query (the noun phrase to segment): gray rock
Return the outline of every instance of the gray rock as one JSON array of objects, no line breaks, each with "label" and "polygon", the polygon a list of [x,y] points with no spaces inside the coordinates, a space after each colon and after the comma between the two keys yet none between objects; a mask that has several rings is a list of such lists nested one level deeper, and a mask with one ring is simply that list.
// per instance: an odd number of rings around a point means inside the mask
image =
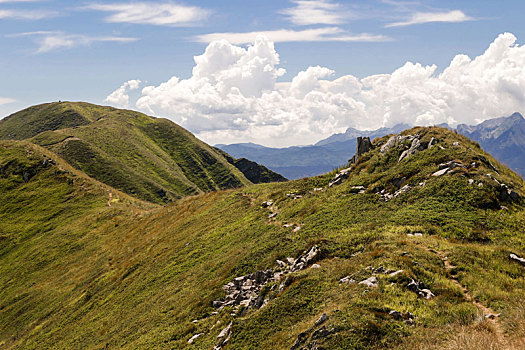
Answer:
[{"label": "gray rock", "polygon": [[339,284],[343,284],[344,283],[348,284],[352,284],[356,282],[355,280],[350,278],[350,276],[345,276],[347,277],[342,278],[339,280]]},{"label": "gray rock", "polygon": [[417,293],[421,296],[428,300],[436,296],[428,289],[422,289]]},{"label": "gray rock", "polygon": [[402,319],[402,315],[401,312],[395,310],[391,310],[389,313],[390,316],[395,319],[398,320]]},{"label": "gray rock", "polygon": [[369,152],[372,148],[372,144],[369,137],[358,137],[357,139],[356,152],[355,154],[349,161],[350,164],[354,164],[358,161],[359,157],[365,153]]},{"label": "gray rock", "polygon": [[196,334],[191,337],[188,341],[188,342],[186,343],[191,344],[198,338],[204,334],[202,333],[198,333],[200,334]]},{"label": "gray rock", "polygon": [[394,277],[404,272],[404,270],[398,270],[389,274],[390,277]]},{"label": "gray rock", "polygon": [[266,201],[261,204],[261,205],[263,208],[270,207],[275,203],[272,201]]},{"label": "gray rock", "polygon": [[439,170],[433,173],[432,176],[441,176],[445,174],[449,171],[449,168],[446,168]]},{"label": "gray rock", "polygon": [[429,149],[433,147],[436,143],[437,142],[435,138],[433,137],[432,137],[427,147],[427,149]]},{"label": "gray rock", "polygon": [[520,263],[523,265],[525,265],[525,259],[520,257],[515,254],[511,253],[510,255],[510,259],[511,259]]},{"label": "gray rock", "polygon": [[405,159],[417,153],[423,149],[423,148],[418,137],[417,139],[417,137],[412,140],[412,143],[409,149],[404,151],[399,158],[398,162],[400,162],[404,159]]},{"label": "gray rock", "polygon": [[279,213],[280,212],[276,212],[272,213],[269,215],[268,216],[269,219],[276,217]]},{"label": "gray rock", "polygon": [[359,284],[368,286],[369,287],[377,287],[377,278],[374,276],[371,277],[360,282],[359,283]]},{"label": "gray rock", "polygon": [[316,327],[324,323],[328,318],[327,314],[325,313],[324,312],[316,322],[315,322],[314,326]]}]

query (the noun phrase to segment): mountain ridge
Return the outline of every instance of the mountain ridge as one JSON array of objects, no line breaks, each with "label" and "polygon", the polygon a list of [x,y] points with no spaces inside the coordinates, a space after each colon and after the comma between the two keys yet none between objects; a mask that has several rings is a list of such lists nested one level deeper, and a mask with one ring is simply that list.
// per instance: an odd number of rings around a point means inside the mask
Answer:
[{"label": "mountain ridge", "polygon": [[[34,106],[11,115],[0,121],[0,138],[21,139],[28,139],[57,153],[75,167],[84,171],[89,175],[138,198],[157,203],[163,203],[185,196],[220,189],[239,187],[251,183],[241,171],[227,160],[212,147],[199,140],[186,130],[166,119],[150,117],[138,112],[94,105],[81,102],[60,102]],[[258,165],[253,167],[254,172],[268,174],[269,170]],[[251,179],[257,181],[257,173]]]},{"label": "mountain ridge", "polygon": [[[516,348],[523,347],[524,266],[508,256],[525,257],[525,237],[519,229],[524,221],[523,198],[525,188],[523,180],[467,138],[442,128],[413,128],[396,135],[373,140],[370,151],[361,154],[353,166],[316,177],[280,183],[260,184],[185,197],[163,206],[142,202],[113,190],[73,169],[71,174],[60,171],[69,164],[40,146],[33,146],[27,141],[0,141],[0,285],[5,286],[0,292],[0,346],[9,349],[82,348],[149,349],[209,349],[294,348],[361,349],[502,348],[505,343]],[[24,171],[38,169],[24,179]],[[514,199],[507,191],[515,191],[520,198]]]}]

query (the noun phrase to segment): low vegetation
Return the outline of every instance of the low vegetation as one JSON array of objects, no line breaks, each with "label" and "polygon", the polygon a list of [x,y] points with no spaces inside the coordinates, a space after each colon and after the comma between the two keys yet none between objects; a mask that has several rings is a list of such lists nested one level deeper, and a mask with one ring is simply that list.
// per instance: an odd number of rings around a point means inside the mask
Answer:
[{"label": "low vegetation", "polygon": [[[524,348],[525,266],[508,258],[511,253],[525,258],[524,181],[466,138],[442,128],[414,128],[403,133],[419,137],[422,150],[398,162],[399,156],[411,144],[407,139],[384,153],[380,150],[389,137],[373,140],[373,149],[361,157],[338,185],[328,186],[338,171],[318,177],[279,183],[261,184],[185,197],[163,206],[142,202],[84,175],[44,148],[25,142],[8,141],[0,143],[0,201],[0,280],[3,287],[0,293],[0,347],[27,349],[61,348],[170,349],[209,349],[225,341],[217,336],[231,324],[224,349],[289,349],[293,346],[314,349],[437,349]],[[213,307],[227,296],[223,285],[260,270],[277,269],[279,259],[296,258],[315,244],[321,249],[314,263],[264,287],[265,307]],[[453,161],[461,165],[440,176],[433,176],[441,165]],[[427,288],[434,296],[427,299],[416,291]],[[377,280],[369,286],[358,283],[371,277]],[[520,199],[509,198],[507,189],[519,195]],[[484,317],[488,309],[494,312],[493,319]],[[43,165],[44,158],[54,160]],[[316,323],[324,313],[327,318]]]}]

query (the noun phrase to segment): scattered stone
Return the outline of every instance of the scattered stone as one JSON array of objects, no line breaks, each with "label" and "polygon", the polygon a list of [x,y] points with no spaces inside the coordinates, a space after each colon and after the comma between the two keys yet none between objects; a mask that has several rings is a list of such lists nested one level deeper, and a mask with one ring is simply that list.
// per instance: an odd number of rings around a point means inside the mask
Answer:
[{"label": "scattered stone", "polygon": [[372,288],[377,287],[377,278],[374,276],[373,276],[358,283],[359,284],[365,285]]},{"label": "scattered stone", "polygon": [[389,274],[390,277],[394,277],[404,272],[404,270],[398,270]]},{"label": "scattered stone", "polygon": [[324,312],[316,322],[315,322],[314,326],[316,327],[324,323],[328,318],[327,314],[325,313]]},{"label": "scattered stone", "polygon": [[391,310],[389,313],[390,316],[395,319],[398,320],[402,319],[402,315],[401,312],[395,310]]},{"label": "scattered stone", "polygon": [[520,263],[523,265],[525,265],[525,259],[520,257],[515,254],[511,253],[510,255],[510,259],[511,259]]},{"label": "scattered stone", "polygon": [[301,226],[298,226],[294,228],[293,232],[295,233],[301,230]]},{"label": "scattered stone", "polygon": [[198,338],[204,334],[202,333],[198,333],[200,334],[196,334],[191,337],[188,341],[188,342],[186,343],[191,344]]},{"label": "scattered stone", "polygon": [[313,266],[312,264],[310,268],[316,268],[317,269],[322,267],[318,264],[313,264]]},{"label": "scattered stone", "polygon": [[414,232],[414,236],[418,237],[422,237],[423,235],[424,234],[420,232],[416,232],[415,234]]},{"label": "scattered stone", "polygon": [[[276,260],[277,267],[273,269],[263,270],[257,271],[249,275],[236,277],[233,281],[228,283],[222,287],[226,293],[224,300],[216,300],[212,302],[212,306],[219,309],[229,306],[234,307],[238,307],[233,311],[237,312],[239,307],[252,308],[259,308],[265,305],[268,301],[262,292],[264,287],[271,282],[279,282],[283,277],[292,272],[303,270],[310,266],[320,268],[319,264],[313,264],[319,257],[321,252],[319,246],[313,246],[302,254],[298,259],[288,258],[284,261],[280,260]],[[288,285],[285,283],[280,283],[283,290]],[[290,279],[287,283],[290,283],[294,280]]]},{"label": "scattered stone", "polygon": [[436,296],[428,289],[422,288],[421,289],[421,284],[413,279],[411,279],[411,281],[407,286],[408,289],[416,293],[420,296],[423,297],[428,300]]},{"label": "scattered stone", "polygon": [[441,176],[446,174],[449,170],[449,168],[446,168],[439,170],[433,173],[432,176]]},{"label": "scattered stone", "polygon": [[358,162],[359,157],[365,153],[369,152],[372,148],[372,144],[369,137],[358,137],[357,140],[356,148],[356,152],[355,154],[349,161],[350,164],[354,164]]},{"label": "scattered stone", "polygon": [[460,145],[460,143],[458,142],[454,142],[453,145],[453,147],[459,147]]},{"label": "scattered stone", "polygon": [[421,296],[428,300],[436,296],[428,289],[422,289],[417,293]]},{"label": "scattered stone", "polygon": [[350,192],[352,193],[356,193],[360,194],[365,193],[366,189],[364,186],[353,186],[350,188]]},{"label": "scattered stone", "polygon": [[436,143],[437,142],[435,138],[433,136],[428,144],[427,149],[429,149],[433,147]]},{"label": "scattered stone", "polygon": [[272,201],[266,201],[264,202],[260,205],[264,208],[270,207],[275,203]]},{"label": "scattered stone", "polygon": [[294,226],[294,224],[283,224],[284,229],[285,228],[289,228]]},{"label": "scattered stone", "polygon": [[230,322],[230,324],[221,331],[217,337],[217,339],[216,346],[212,349],[216,350],[220,350],[229,340],[231,333],[232,322]]},{"label": "scattered stone", "polygon": [[343,284],[344,283],[348,284],[352,284],[356,282],[355,280],[350,278],[350,276],[345,276],[347,277],[342,278],[339,280],[339,284]]},{"label": "scattered stone", "polygon": [[314,192],[323,191],[323,188],[314,188],[313,192],[314,190]]},{"label": "scattered stone", "polygon": [[468,181],[469,185],[475,184],[473,183],[475,182],[474,179],[469,179]]},{"label": "scattered stone", "polygon": [[275,217],[280,213],[278,212],[274,212],[268,215],[268,219],[271,219]]},{"label": "scattered stone", "polygon": [[412,190],[412,188],[411,186],[407,184],[400,189],[394,193],[393,197],[397,197],[402,194],[405,193],[407,193]]},{"label": "scattered stone", "polygon": [[291,347],[290,349],[293,350],[299,349],[301,346],[301,345],[305,343],[308,338],[309,333],[307,332],[301,332],[297,337],[294,343]]},{"label": "scattered stone", "polygon": [[485,315],[485,318],[488,319],[492,319],[492,320],[496,318],[501,316],[501,314],[500,313],[496,314],[493,314],[492,313]]},{"label": "scattered stone", "polygon": [[479,182],[478,185],[478,187],[482,188],[483,187],[483,183],[481,182]]},{"label": "scattered stone", "polygon": [[[324,326],[314,332],[312,336],[312,339],[315,340],[315,339],[324,338],[333,333],[335,330],[334,328],[328,329],[327,330],[326,326]],[[309,349],[321,349],[316,347],[314,347],[316,348],[312,347]]]},{"label": "scattered stone", "polygon": [[340,184],[343,180],[349,177],[349,172],[350,174],[351,167],[342,170],[336,174],[333,180],[329,183],[329,187]]}]

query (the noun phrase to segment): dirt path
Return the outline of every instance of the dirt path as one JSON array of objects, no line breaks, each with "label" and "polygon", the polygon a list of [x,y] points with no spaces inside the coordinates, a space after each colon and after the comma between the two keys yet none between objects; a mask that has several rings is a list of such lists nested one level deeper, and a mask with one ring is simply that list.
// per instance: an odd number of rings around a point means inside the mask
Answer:
[{"label": "dirt path", "polygon": [[446,269],[450,278],[457,286],[461,288],[467,300],[475,305],[482,313],[484,319],[491,323],[492,327],[497,338],[499,343],[502,345],[503,349],[510,349],[508,341],[506,337],[505,332],[499,320],[500,314],[497,314],[494,310],[489,307],[482,304],[474,299],[466,287],[458,280],[457,276],[453,275],[449,271],[457,267],[452,265],[448,259],[447,255],[440,251],[424,246],[426,250],[438,256],[444,263]]}]

